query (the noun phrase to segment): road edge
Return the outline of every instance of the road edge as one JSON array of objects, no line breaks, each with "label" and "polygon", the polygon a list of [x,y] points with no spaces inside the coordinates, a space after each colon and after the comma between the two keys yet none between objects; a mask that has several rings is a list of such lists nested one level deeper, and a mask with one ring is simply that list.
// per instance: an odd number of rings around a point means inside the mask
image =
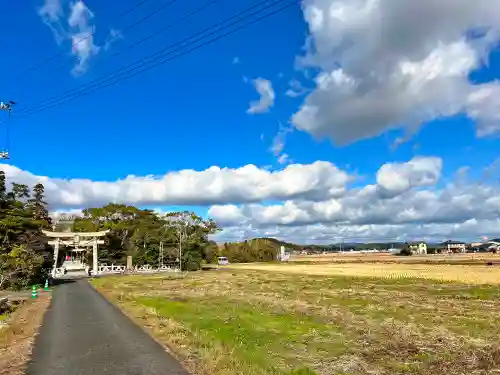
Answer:
[{"label": "road edge", "polygon": [[108,303],[110,305],[117,310],[145,333],[156,343],[163,348],[165,352],[173,357],[182,367],[188,374],[193,374],[190,370],[185,367],[184,358],[179,358],[178,353],[174,351],[171,347],[164,343],[158,340],[152,333],[150,329],[138,323],[137,319],[112,301],[111,301],[102,293],[91,283],[92,278],[87,278],[85,280],[92,290]]}]

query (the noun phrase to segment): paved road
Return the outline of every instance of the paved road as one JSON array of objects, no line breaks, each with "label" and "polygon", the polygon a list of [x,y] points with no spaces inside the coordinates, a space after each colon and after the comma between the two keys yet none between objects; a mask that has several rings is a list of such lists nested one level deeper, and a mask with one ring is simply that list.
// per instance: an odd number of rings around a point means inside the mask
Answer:
[{"label": "paved road", "polygon": [[27,375],[182,375],[188,374],[174,358],[144,332],[90,286],[85,279],[60,285],[54,290],[52,304],[45,316],[43,325],[35,343],[32,360],[28,367]]}]

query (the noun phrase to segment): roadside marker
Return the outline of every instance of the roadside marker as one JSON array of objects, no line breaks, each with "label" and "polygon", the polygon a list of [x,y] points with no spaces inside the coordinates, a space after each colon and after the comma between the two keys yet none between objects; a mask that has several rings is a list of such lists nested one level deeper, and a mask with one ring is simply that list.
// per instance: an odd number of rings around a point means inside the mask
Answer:
[{"label": "roadside marker", "polygon": [[47,291],[49,290],[49,286],[48,279],[46,279],[44,287],[44,290]]},{"label": "roadside marker", "polygon": [[33,299],[37,298],[37,291],[35,285],[33,285],[32,288],[32,297]]}]

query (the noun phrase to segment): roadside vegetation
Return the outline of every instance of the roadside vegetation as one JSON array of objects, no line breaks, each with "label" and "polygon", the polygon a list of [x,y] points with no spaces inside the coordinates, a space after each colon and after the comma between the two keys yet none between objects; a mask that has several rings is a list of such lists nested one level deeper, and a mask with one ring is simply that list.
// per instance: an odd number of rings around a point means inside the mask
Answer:
[{"label": "roadside vegetation", "polygon": [[20,375],[25,373],[27,363],[30,357],[35,337],[38,330],[42,322],[44,314],[50,303],[51,294],[48,293],[40,295],[37,299],[28,299],[22,302],[11,311],[3,313],[0,317],[0,375]]},{"label": "roadside vegetation", "polygon": [[8,190],[4,172],[0,170],[0,289],[21,289],[38,282],[42,282],[43,274],[43,269],[49,266],[52,259],[52,253],[43,237],[42,229],[49,228],[51,223],[44,198],[44,188],[42,184],[35,185],[31,191],[27,185],[20,184],[13,182]]},{"label": "roadside vegetation", "polygon": [[497,318],[500,313],[500,292],[497,286],[442,282],[415,278],[360,278],[349,276],[320,276],[244,270],[220,270],[192,273],[182,279],[162,276],[140,277],[136,276],[95,279],[93,283],[100,291],[140,324],[148,328],[155,337],[171,349],[193,373],[218,375],[241,374],[316,374],[320,375],[403,374],[491,374],[500,369],[500,347],[497,339],[500,334]]}]

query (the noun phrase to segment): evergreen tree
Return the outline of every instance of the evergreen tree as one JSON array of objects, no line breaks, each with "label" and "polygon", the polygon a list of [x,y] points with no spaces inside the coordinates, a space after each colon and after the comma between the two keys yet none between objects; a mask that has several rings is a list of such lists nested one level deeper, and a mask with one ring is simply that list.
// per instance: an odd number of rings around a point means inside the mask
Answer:
[{"label": "evergreen tree", "polygon": [[52,223],[47,207],[47,203],[45,201],[45,193],[43,184],[39,183],[33,187],[32,198],[27,201],[31,210],[33,219],[40,222],[40,225],[44,228],[50,228]]},{"label": "evergreen tree", "polygon": [[29,189],[26,185],[13,182],[11,190],[8,191],[4,172],[0,170],[0,279],[1,287],[19,288],[40,280],[44,260],[49,257],[50,252],[46,252],[47,246],[42,234],[40,223],[33,218],[29,202],[30,198]]}]

